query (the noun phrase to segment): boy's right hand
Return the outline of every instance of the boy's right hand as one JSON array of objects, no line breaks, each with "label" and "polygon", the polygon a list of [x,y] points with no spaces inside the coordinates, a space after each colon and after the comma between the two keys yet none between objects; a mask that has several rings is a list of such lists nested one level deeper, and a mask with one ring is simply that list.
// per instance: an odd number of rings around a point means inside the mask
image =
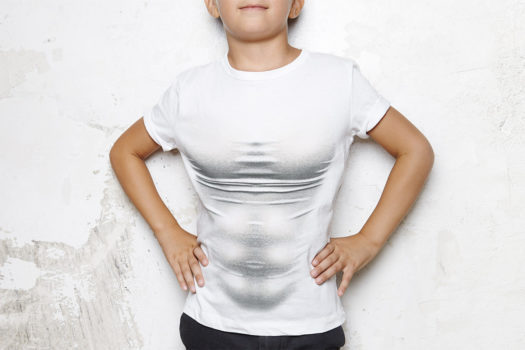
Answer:
[{"label": "boy's right hand", "polygon": [[200,287],[204,287],[204,279],[199,262],[205,266],[208,264],[208,259],[197,240],[197,236],[193,235],[182,229],[173,229],[169,231],[156,234],[156,236],[168,261],[175,273],[181,287],[186,291],[189,284],[192,293],[196,293],[196,288],[194,284],[194,276]]}]

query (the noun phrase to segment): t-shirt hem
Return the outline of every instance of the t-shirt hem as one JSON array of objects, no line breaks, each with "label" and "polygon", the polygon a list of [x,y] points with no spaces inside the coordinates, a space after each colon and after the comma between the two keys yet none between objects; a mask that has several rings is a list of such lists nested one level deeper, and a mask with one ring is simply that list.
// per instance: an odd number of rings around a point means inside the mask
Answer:
[{"label": "t-shirt hem", "polygon": [[160,145],[164,152],[165,151],[170,151],[176,148],[176,145],[170,144],[162,140],[155,131],[154,127],[151,120],[150,121],[151,116],[151,114],[150,116],[151,111],[148,111],[143,114],[144,127],[145,125],[146,130],[154,141],[159,145]]},{"label": "t-shirt hem", "polygon": [[346,315],[344,310],[329,316],[322,318],[309,319],[300,324],[294,320],[293,327],[282,326],[282,322],[275,322],[271,325],[254,322],[250,324],[250,328],[244,327],[236,321],[224,316],[206,310],[206,320],[202,319],[197,311],[187,303],[184,307],[183,312],[205,326],[213,328],[217,330],[244,334],[268,336],[289,335],[301,335],[318,333],[322,333],[328,331],[341,325],[346,321]]},{"label": "t-shirt hem", "polygon": [[357,135],[362,138],[365,139],[371,137],[366,133],[375,127],[385,115],[390,105],[389,101],[380,95],[378,98],[368,111],[366,119],[366,124],[363,130],[357,133]]}]

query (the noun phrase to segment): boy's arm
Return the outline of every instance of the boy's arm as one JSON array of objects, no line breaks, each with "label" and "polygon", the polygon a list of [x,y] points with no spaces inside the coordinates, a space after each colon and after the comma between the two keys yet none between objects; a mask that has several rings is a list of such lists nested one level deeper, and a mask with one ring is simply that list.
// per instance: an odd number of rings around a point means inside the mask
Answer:
[{"label": "boy's arm", "polygon": [[126,194],[145,219],[153,231],[157,238],[165,232],[173,229],[177,230],[181,229],[169,210],[163,202],[155,187],[150,173],[145,164],[145,159],[161,148],[149,135],[145,128],[142,117],[131,126],[117,139],[110,152],[110,161],[113,169],[122,187]]},{"label": "boy's arm", "polygon": [[339,297],[343,295],[353,275],[365,266],[376,256],[408,211],[420,192],[433,165],[434,155],[431,145],[422,133],[399,112],[391,106],[377,125],[366,133],[396,159],[378,203],[369,218],[358,233],[347,237],[333,238],[325,246],[313,259],[312,264],[315,268],[310,271],[318,284],[322,284],[340,270],[344,272],[338,292]]},{"label": "boy's arm", "polygon": [[159,242],[168,261],[176,274],[180,285],[185,290],[189,287],[195,294],[194,275],[201,288],[204,284],[204,280],[199,262],[205,266],[209,263],[207,258],[195,236],[181,228],[158,194],[150,173],[145,163],[145,159],[162,147],[154,141],[146,130],[143,118],[141,118],[127,129],[117,140],[110,151],[110,161],[113,169],[124,191],[149,225]]},{"label": "boy's arm", "polygon": [[361,230],[364,235],[376,244],[379,248],[383,246],[390,235],[396,228],[407,213],[419,194],[433,165],[434,159],[434,152],[429,142],[423,134],[407,119],[398,111],[394,107],[390,107],[381,122],[368,132],[371,138],[379,144],[396,159],[395,163],[390,173],[384,189],[376,207]]}]

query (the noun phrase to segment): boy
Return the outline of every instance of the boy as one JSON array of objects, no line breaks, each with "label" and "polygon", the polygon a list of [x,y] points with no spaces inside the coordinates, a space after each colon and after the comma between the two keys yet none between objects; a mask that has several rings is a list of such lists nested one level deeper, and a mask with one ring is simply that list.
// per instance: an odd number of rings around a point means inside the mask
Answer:
[{"label": "boy", "polygon": [[[263,345],[273,349],[336,349],[346,343],[342,327],[345,315],[340,299],[354,274],[374,258],[415,200],[433,164],[433,151],[428,141],[416,128],[370,85],[354,60],[293,47],[288,44],[287,19],[298,17],[305,0],[206,0],[205,4],[211,16],[222,19],[229,48],[218,60],[180,72],[154,107],[150,109],[117,140],[110,153],[111,164],[126,193],[153,230],[183,289],[190,288],[181,318],[181,337],[187,349],[253,349]],[[397,159],[377,206],[359,233],[347,237],[333,235],[328,229],[350,146],[355,136],[365,139],[371,137]],[[157,194],[144,160],[161,147],[164,151],[179,149],[187,173],[200,199],[196,237],[181,228]],[[334,274],[342,269],[343,275],[338,291]]]}]

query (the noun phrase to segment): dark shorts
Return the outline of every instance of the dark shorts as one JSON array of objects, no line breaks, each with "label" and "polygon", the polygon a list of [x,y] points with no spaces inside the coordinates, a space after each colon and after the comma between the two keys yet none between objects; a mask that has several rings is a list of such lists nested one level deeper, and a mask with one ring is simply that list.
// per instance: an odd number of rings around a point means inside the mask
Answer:
[{"label": "dark shorts", "polygon": [[261,336],[230,332],[221,331],[201,324],[185,313],[183,312],[180,318],[180,325],[179,330],[182,341],[187,350],[293,350],[297,349],[306,350],[339,350],[345,343],[345,334],[341,325],[328,331],[321,333],[287,336],[289,335],[269,336]]}]

